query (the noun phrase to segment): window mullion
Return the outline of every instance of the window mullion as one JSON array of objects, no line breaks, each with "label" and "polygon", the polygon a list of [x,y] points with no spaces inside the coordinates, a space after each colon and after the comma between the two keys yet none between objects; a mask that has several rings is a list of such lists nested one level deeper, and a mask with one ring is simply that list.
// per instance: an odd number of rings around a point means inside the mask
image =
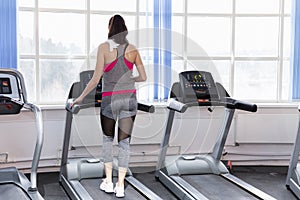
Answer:
[{"label": "window mullion", "polygon": [[232,5],[232,9],[231,28],[232,35],[231,36],[231,50],[230,54],[231,59],[230,62],[230,66],[229,79],[230,77],[229,84],[229,90],[233,96],[234,94],[234,84],[235,72],[234,74],[235,66],[235,36],[236,22],[235,24],[236,18],[236,0],[233,0]]},{"label": "window mullion", "polygon": [[279,20],[279,24],[278,49],[279,52],[278,53],[279,57],[277,74],[277,102],[279,102],[281,101],[282,87],[282,82],[283,76],[282,78],[283,72],[283,49],[284,31],[284,0],[280,0],[279,3],[280,3],[279,8],[280,9],[279,14],[280,12]]},{"label": "window mullion", "polygon": [[187,43],[188,39],[187,37],[188,31],[187,33],[187,28],[188,24],[187,26],[188,21],[187,12],[187,0],[184,0],[184,39],[183,43],[184,42],[183,46],[184,46],[183,56],[184,62],[184,71],[188,70],[187,69],[187,65],[188,63],[187,60]]},{"label": "window mullion", "polygon": [[90,69],[91,68],[90,59],[91,59],[90,56],[90,50],[91,52],[90,45],[90,29],[91,31],[90,24],[90,0],[87,0],[86,3],[86,11],[87,9],[86,16],[86,49],[87,61],[86,59],[87,63],[87,69]]},{"label": "window mullion", "polygon": [[34,12],[35,18],[34,16],[35,21],[34,25],[35,33],[35,37],[34,35],[35,41],[35,55],[36,71],[35,69],[36,74],[35,78],[36,84],[36,100],[37,104],[40,104],[40,82],[41,84],[40,78],[41,80],[40,73],[40,65],[39,50],[40,52],[39,45],[39,11],[39,7],[38,0],[35,0],[35,7]]}]

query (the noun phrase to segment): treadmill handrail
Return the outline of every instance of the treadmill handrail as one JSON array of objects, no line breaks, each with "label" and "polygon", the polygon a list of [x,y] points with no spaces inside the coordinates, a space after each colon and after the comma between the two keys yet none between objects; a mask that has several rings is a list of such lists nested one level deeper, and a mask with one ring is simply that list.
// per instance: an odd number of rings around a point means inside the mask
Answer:
[{"label": "treadmill handrail", "polygon": [[176,100],[175,98],[171,98],[168,100],[168,104],[167,108],[168,108],[175,111],[182,113],[183,113],[187,110],[188,106],[188,105],[185,104]]},{"label": "treadmill handrail", "polygon": [[[241,110],[247,111],[250,112],[256,112],[257,110],[257,105],[252,103],[245,102],[240,100],[238,100],[231,98],[227,97],[225,98],[224,98],[226,102],[224,102],[224,106],[230,108]],[[232,106],[234,107],[231,107]]]},{"label": "treadmill handrail", "polygon": [[[70,108],[70,104],[72,103],[74,99],[68,99],[66,104],[65,109],[69,112],[74,113],[72,114],[77,114],[80,110],[88,108],[95,106],[96,103],[92,102],[93,103],[76,104],[71,107],[73,108]],[[155,112],[155,107],[152,105],[148,105],[140,103],[138,103],[138,110],[146,112],[153,113]]]},{"label": "treadmill handrail", "polygon": [[257,105],[255,104],[250,103],[234,99],[229,97],[225,97],[219,101],[215,101],[195,102],[190,102],[184,103],[180,102],[177,100],[171,101],[167,107],[181,113],[185,112],[185,111],[187,107],[198,106],[223,106],[227,108],[236,109],[252,112],[256,112],[257,110]]},{"label": "treadmill handrail", "polygon": [[36,130],[37,128],[36,142],[32,164],[30,178],[31,184],[30,191],[36,191],[37,189],[37,174],[38,166],[40,158],[43,145],[44,138],[43,121],[42,114],[41,110],[39,106],[33,104],[27,103],[26,105],[30,106],[30,110],[34,113],[36,121]]}]

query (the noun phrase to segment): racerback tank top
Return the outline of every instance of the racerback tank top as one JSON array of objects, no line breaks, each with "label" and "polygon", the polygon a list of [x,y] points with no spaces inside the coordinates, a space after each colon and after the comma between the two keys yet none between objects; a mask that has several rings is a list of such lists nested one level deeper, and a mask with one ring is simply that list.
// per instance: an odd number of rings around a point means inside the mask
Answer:
[{"label": "racerback tank top", "polygon": [[128,42],[127,44],[123,44],[118,46],[117,49],[117,58],[112,62],[108,64],[105,64],[104,69],[102,83],[102,96],[109,96],[119,94],[132,93],[136,93],[135,84],[135,82],[132,75],[133,70],[133,66],[134,64],[129,61],[125,58],[125,53],[127,46],[128,48]]}]

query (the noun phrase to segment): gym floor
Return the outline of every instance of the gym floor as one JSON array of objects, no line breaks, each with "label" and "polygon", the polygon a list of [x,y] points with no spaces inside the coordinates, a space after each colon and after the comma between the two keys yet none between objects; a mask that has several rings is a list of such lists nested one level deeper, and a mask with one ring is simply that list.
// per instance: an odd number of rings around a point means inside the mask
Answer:
[{"label": "gym floor", "polygon": [[[258,188],[274,197],[279,200],[295,200],[297,199],[290,191],[286,189],[285,182],[286,175],[287,171],[287,167],[279,167],[269,166],[271,167],[262,166],[256,167],[258,166],[234,166],[231,173],[240,178],[250,184]],[[69,200],[68,196],[58,182],[58,172],[53,172],[49,173],[42,173],[38,175],[39,190],[43,197],[44,196],[45,200]],[[155,189],[159,183],[155,180],[154,175],[154,168],[135,168],[130,170],[134,171],[133,172],[135,177],[144,184],[155,192],[164,199],[172,200],[177,198],[170,192],[162,191]]]}]

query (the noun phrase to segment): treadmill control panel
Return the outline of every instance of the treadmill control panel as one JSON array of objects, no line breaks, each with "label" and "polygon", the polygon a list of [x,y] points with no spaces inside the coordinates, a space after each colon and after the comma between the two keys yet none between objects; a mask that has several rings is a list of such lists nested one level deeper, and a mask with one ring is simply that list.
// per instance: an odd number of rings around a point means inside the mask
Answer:
[{"label": "treadmill control panel", "polygon": [[196,99],[200,102],[208,102],[212,100],[217,100],[220,98],[219,97],[216,85],[212,76],[211,73],[203,71],[187,71],[179,74],[179,79],[182,93],[182,97],[184,102],[190,101],[194,101]]},{"label": "treadmill control panel", "polygon": [[20,98],[20,96],[18,86],[18,82],[16,77],[10,74],[2,74],[1,72],[0,77],[0,115],[18,114],[22,108],[23,104],[19,102]]},{"label": "treadmill control panel", "polygon": [[1,95],[4,94],[2,95],[12,94],[12,90],[10,80],[9,78],[0,78],[0,95]]}]

